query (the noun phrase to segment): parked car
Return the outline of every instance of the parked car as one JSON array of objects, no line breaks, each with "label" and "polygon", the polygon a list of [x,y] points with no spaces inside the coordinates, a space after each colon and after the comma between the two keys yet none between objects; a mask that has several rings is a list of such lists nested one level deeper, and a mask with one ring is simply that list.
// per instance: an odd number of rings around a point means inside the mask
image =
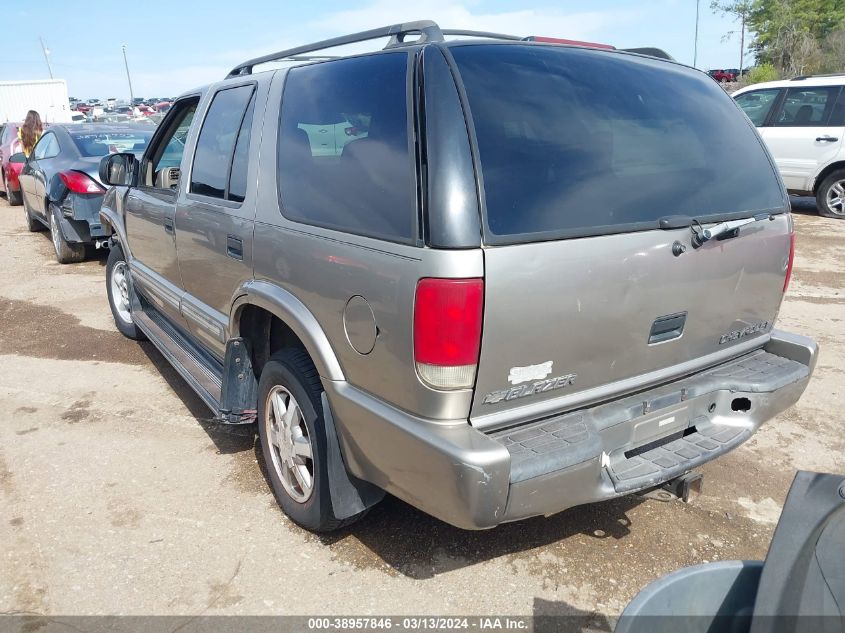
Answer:
[{"label": "parked car", "polygon": [[150,131],[133,127],[95,124],[52,125],[36,144],[31,155],[24,165],[20,177],[26,221],[30,232],[49,228],[58,261],[64,264],[84,259],[86,245],[104,245],[110,233],[100,222],[99,211],[105,189],[99,181],[98,167],[101,157],[112,152],[143,152],[151,135]]},{"label": "parked car", "polygon": [[19,176],[22,166],[20,162],[11,162],[11,156],[24,150],[18,134],[21,123],[10,122],[3,125],[0,134],[0,186],[5,194],[10,205],[16,206],[21,204],[21,192],[19,180]]},{"label": "parked car", "polygon": [[792,80],[770,82],[752,85],[733,93],[733,97],[758,129],[777,165],[787,190],[792,194],[816,196],[818,212],[825,217],[845,219],[845,145],[845,74],[840,75],[799,77]]},{"label": "parked car", "polygon": [[[129,338],[151,340],[223,423],[257,424],[268,480],[282,508],[295,522],[312,530],[331,530],[358,517],[387,491],[453,525],[474,530],[648,489],[683,475],[747,441],[761,424],[797,401],[813,372],[817,348],[812,340],[772,329],[791,274],[794,236],[787,195],[756,132],[724,91],[694,69],[643,55],[542,42],[446,40],[433,21],[392,26],[250,60],[236,67],[225,80],[182,95],[159,126],[142,159],[118,153],[101,160],[101,180],[111,185],[99,215],[114,233],[105,284],[116,326]],[[384,50],[260,73],[261,64],[380,36],[392,38]],[[351,140],[322,147],[313,130],[339,128],[354,127]]]},{"label": "parked car", "polygon": [[712,70],[708,71],[708,75],[709,75],[715,80],[720,83],[732,82],[736,80],[737,74],[728,70]]}]

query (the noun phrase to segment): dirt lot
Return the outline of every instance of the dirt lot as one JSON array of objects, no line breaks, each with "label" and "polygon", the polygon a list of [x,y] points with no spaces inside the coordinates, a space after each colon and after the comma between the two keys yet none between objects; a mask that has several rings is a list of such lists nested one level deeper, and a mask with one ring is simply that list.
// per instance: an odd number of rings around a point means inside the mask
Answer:
[{"label": "dirt lot", "polygon": [[439,522],[394,499],[387,499],[360,524],[323,539],[293,526],[279,511],[263,479],[251,430],[221,428],[208,421],[209,413],[149,343],[139,344],[118,335],[106,303],[103,257],[77,265],[58,266],[47,234],[30,234],[25,229],[21,207],[0,204],[0,362],[0,402],[5,413],[0,436],[0,611],[51,614],[487,614],[540,615],[593,613],[598,623],[619,613],[627,601],[649,581],[681,566],[719,559],[758,559],[764,556],[795,469],[845,472],[845,388],[845,342],[840,329],[845,326],[845,222],[823,219],[806,210],[797,212],[798,251],[793,281],[778,326],[815,337],[823,347],[817,371],[801,403],[764,427],[747,445],[705,467],[704,495],[693,505],[626,498],[481,532],[463,532]]}]

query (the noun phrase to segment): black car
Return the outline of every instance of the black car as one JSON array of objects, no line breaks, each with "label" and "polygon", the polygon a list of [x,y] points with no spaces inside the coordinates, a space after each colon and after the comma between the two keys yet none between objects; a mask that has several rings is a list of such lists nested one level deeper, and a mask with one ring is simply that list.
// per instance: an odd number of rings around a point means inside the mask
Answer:
[{"label": "black car", "polygon": [[101,157],[111,153],[126,152],[142,154],[152,133],[151,130],[125,125],[91,124],[52,125],[38,141],[20,174],[21,189],[28,228],[31,232],[50,228],[57,259],[61,264],[84,260],[86,244],[99,245],[109,237],[109,230],[100,224],[99,212],[105,188],[99,181],[98,169]]}]

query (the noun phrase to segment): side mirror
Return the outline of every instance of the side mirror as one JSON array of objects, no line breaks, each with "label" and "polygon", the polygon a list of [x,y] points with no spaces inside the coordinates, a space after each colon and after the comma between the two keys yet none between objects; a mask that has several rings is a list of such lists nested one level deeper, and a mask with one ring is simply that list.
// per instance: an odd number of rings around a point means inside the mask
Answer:
[{"label": "side mirror", "polygon": [[27,162],[27,158],[23,152],[17,152],[19,153],[12,154],[9,159],[9,163],[24,164]]},{"label": "side mirror", "polygon": [[132,186],[137,168],[138,160],[134,154],[128,153],[120,153],[110,154],[103,157],[100,163],[99,172],[100,181],[105,184],[111,186]]}]

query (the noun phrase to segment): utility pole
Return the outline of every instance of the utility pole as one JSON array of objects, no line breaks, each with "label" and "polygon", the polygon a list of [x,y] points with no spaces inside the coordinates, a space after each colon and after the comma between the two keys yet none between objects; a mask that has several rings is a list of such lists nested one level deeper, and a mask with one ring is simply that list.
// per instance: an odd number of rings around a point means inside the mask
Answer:
[{"label": "utility pole", "polygon": [[53,74],[49,58],[50,51],[45,45],[42,37],[40,35],[39,39],[47,66],[49,71],[50,79],[53,79]]},{"label": "utility pole", "polygon": [[129,87],[130,95],[130,105],[134,108],[134,96],[128,64],[126,53],[126,44],[122,44],[122,49],[125,66]]},{"label": "utility pole", "polygon": [[744,9],[741,15],[741,35],[740,54],[739,71],[740,77],[742,76],[744,57],[744,40],[745,30],[746,12]]},{"label": "utility pole", "polygon": [[698,42],[699,22],[699,18],[700,0],[696,0],[696,13],[695,26],[694,49],[694,55],[693,66],[697,68],[697,48]]}]

